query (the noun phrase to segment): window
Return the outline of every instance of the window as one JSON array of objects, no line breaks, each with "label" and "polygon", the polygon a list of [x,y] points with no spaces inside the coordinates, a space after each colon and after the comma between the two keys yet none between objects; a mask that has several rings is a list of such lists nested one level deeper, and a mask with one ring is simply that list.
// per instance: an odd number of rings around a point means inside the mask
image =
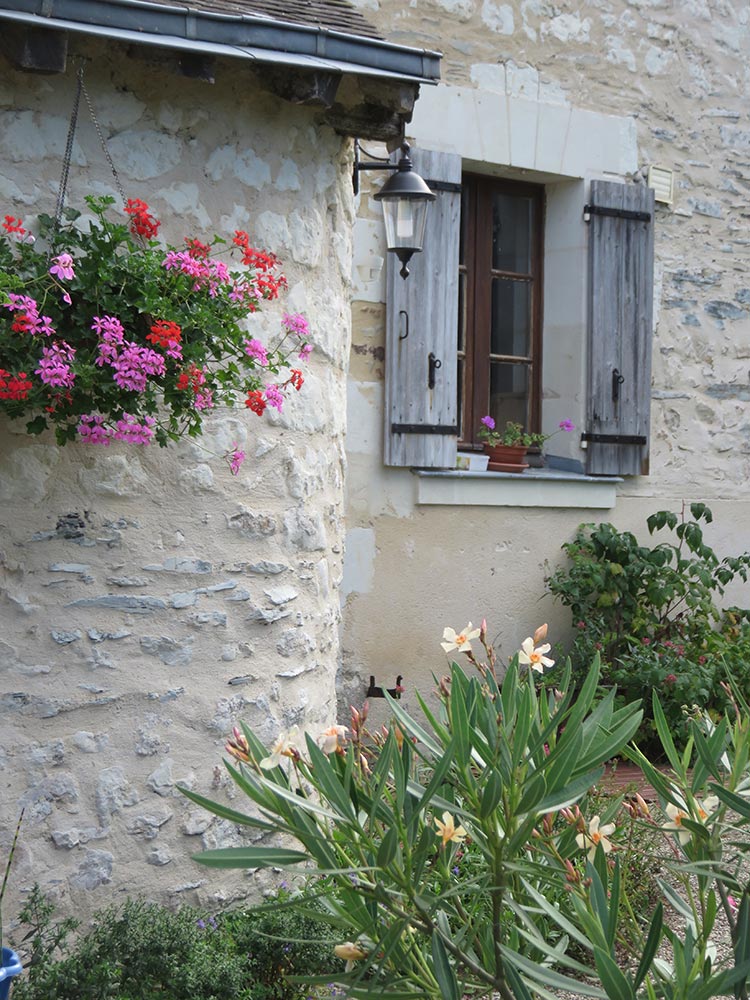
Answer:
[{"label": "window", "polygon": [[[653,285],[653,192],[644,185],[593,179],[587,183],[535,185],[462,174],[461,157],[450,152],[414,149],[414,167],[438,195],[429,212],[423,252],[413,258],[410,278],[403,281],[393,255],[389,255],[386,279],[386,338],[383,459],[386,466],[455,470],[457,441],[474,444],[481,416],[489,411],[502,427],[509,418],[522,423],[529,431],[552,431],[560,419],[573,418],[583,446],[574,461],[592,475],[638,475],[644,472],[648,453]],[[547,310],[544,387],[547,400],[542,414],[542,258],[544,245]],[[564,393],[579,404],[576,412],[558,405]]]},{"label": "window", "polygon": [[522,424],[528,430],[540,430],[543,226],[544,187],[467,174],[462,179],[459,261],[459,285],[457,375],[459,427],[459,441],[464,445],[477,444],[481,417],[489,413],[502,428],[508,420]]}]

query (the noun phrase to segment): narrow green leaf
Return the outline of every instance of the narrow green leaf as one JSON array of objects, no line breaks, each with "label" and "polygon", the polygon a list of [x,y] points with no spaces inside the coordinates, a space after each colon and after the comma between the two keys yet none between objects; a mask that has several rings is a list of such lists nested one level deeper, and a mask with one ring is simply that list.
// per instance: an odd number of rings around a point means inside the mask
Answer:
[{"label": "narrow green leaf", "polygon": [[464,686],[459,679],[460,675],[454,671],[451,690],[451,729],[454,747],[455,760],[459,766],[464,766],[469,763],[471,752],[471,745],[466,697],[467,693]]},{"label": "narrow green leaf", "polygon": [[745,819],[750,819],[750,800],[731,791],[718,784],[710,783],[709,787],[711,791],[717,795],[720,800]]},{"label": "narrow green leaf", "polygon": [[209,867],[224,868],[251,868],[286,867],[308,861],[309,855],[302,852],[284,848],[262,847],[249,847],[227,848],[203,851],[192,856],[196,861]]},{"label": "narrow green leaf", "polygon": [[404,710],[399,701],[393,698],[386,692],[386,700],[402,731],[408,736],[414,736],[435,758],[443,752],[443,747],[414,720],[411,715]]},{"label": "narrow green leaf", "polygon": [[488,773],[480,805],[480,819],[485,819],[494,812],[502,797],[503,785],[502,781],[496,770],[491,769]]},{"label": "narrow green leaf", "polygon": [[221,804],[208,799],[183,786],[177,785],[178,789],[185,797],[219,817],[238,824],[271,831],[275,829],[274,825],[258,818],[246,815]]},{"label": "narrow green leaf", "polygon": [[614,960],[607,952],[600,948],[594,946],[594,961],[604,989],[609,1000],[635,1000],[635,993],[631,985]]},{"label": "narrow green leaf", "polygon": [[654,721],[660,741],[670,763],[677,774],[684,778],[684,773],[681,759],[677,751],[671,735],[670,729],[657,694],[654,688],[652,699]]},{"label": "narrow green leaf", "polygon": [[398,829],[394,826],[389,829],[384,835],[377,853],[377,867],[384,868],[389,865],[396,855],[398,844]]},{"label": "narrow green leaf", "polygon": [[635,976],[633,984],[636,990],[640,987],[652,964],[661,941],[663,921],[663,903],[659,901],[652,916],[647,937]]},{"label": "narrow green leaf", "polygon": [[599,781],[604,772],[604,767],[599,767],[576,778],[563,787],[548,795],[537,803],[537,813],[542,814],[564,808],[578,801],[592,785]]},{"label": "narrow green leaf", "polygon": [[461,1000],[456,977],[454,970],[449,960],[446,949],[437,930],[432,933],[431,947],[433,960],[433,969],[443,1000]]}]

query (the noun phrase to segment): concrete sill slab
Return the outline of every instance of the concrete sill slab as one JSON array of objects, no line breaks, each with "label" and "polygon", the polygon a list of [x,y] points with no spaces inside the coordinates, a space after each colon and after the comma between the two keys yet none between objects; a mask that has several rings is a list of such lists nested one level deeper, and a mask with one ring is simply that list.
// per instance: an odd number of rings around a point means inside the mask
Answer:
[{"label": "concrete sill slab", "polygon": [[616,505],[616,485],[623,480],[618,477],[596,477],[553,469],[530,469],[523,473],[473,472],[458,470],[411,470],[417,479],[417,505],[531,507],[598,509],[610,509]]}]

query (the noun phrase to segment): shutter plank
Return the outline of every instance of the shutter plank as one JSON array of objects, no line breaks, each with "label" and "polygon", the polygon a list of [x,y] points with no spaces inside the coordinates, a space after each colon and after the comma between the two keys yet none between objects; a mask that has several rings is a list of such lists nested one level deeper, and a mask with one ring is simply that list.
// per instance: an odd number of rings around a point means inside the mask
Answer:
[{"label": "shutter plank", "polygon": [[[653,317],[653,232],[654,192],[646,186],[597,181],[591,183],[590,204],[600,207],[650,213],[650,221],[595,214],[591,215],[589,257],[589,326],[587,432],[591,434],[646,438],[646,444],[589,442],[587,450],[587,472],[594,474],[638,475],[644,471],[647,463],[650,419],[651,352]],[[623,380],[619,387],[619,399],[613,398],[613,372],[616,368]]]},{"label": "shutter plank", "polygon": [[[409,277],[405,280],[398,274],[401,265],[395,255],[388,253],[386,287],[387,299],[384,461],[386,465],[431,468],[454,468],[456,463],[457,433],[419,433],[394,431],[394,426],[425,425],[432,427],[457,427],[457,330],[460,191],[436,190],[437,199],[429,207],[423,252],[411,257]],[[453,154],[412,148],[413,167],[425,180],[461,184],[461,157]],[[431,351],[440,362],[433,390],[428,389],[429,355]],[[408,322],[408,336],[404,337]]]}]

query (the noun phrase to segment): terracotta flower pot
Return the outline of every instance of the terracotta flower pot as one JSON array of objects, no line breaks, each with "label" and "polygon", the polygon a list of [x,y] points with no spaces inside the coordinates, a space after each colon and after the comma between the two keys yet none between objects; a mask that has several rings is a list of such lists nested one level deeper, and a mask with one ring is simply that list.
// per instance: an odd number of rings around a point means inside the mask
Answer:
[{"label": "terracotta flower pot", "polygon": [[489,456],[488,468],[490,471],[511,472],[521,473],[527,469],[528,465],[525,460],[527,450],[525,446],[490,445],[484,444],[484,450]]}]

